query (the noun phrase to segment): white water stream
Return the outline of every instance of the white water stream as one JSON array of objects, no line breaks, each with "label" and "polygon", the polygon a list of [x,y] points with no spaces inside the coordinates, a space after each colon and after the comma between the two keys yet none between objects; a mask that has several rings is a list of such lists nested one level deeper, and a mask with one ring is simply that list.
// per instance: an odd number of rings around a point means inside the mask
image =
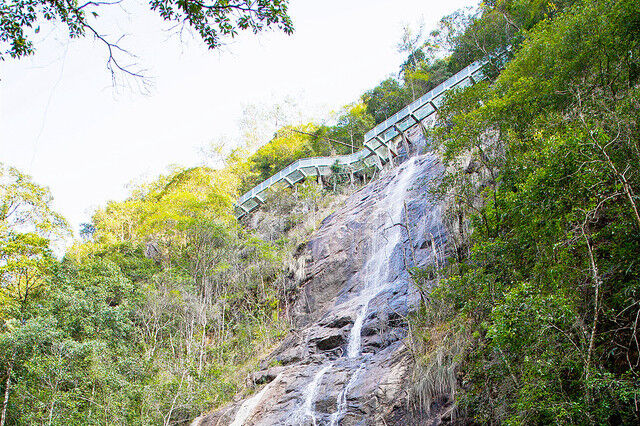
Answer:
[{"label": "white water stream", "polygon": [[[404,204],[409,187],[414,181],[417,168],[415,159],[409,159],[405,165],[396,169],[396,176],[386,187],[383,195],[380,199],[373,215],[374,218],[382,217],[383,223],[378,232],[374,232],[372,236],[372,252],[365,266],[365,286],[360,295],[347,303],[360,305],[349,338],[347,349],[347,358],[357,358],[361,356],[362,338],[362,328],[368,312],[369,304],[374,298],[384,291],[389,289],[393,283],[389,281],[390,265],[394,250],[401,240],[403,217]],[[336,412],[331,415],[331,426],[336,425],[347,414],[347,396],[353,385],[357,380],[359,374],[365,367],[365,360],[362,360],[357,370],[353,373],[338,397]]]},{"label": "white water stream", "polygon": [[282,373],[280,373],[274,380],[269,383],[259,392],[252,397],[246,400],[242,405],[236,414],[234,420],[230,426],[240,426],[244,425],[246,420],[248,419],[262,399],[267,390],[280,380]]},{"label": "white water stream", "polygon": [[330,421],[330,426],[337,426],[339,421],[343,418],[347,411],[347,393],[352,389],[353,385],[357,379],[360,372],[364,367],[365,365],[363,362],[353,374],[347,383],[345,387],[340,393],[337,399],[337,407],[336,412],[332,414]]},{"label": "white water stream", "polygon": [[304,393],[305,397],[304,408],[304,415],[311,418],[313,426],[317,426],[317,420],[316,413],[313,407],[313,404],[316,393],[317,386],[324,375],[331,367],[331,365],[327,365],[319,370],[315,375],[311,383],[306,388]]},{"label": "white water stream", "polygon": [[[361,332],[372,300],[382,292],[391,288],[393,284],[389,278],[393,252],[402,239],[403,212],[404,204],[410,185],[414,182],[417,166],[415,159],[411,158],[403,165],[394,170],[396,174],[387,185],[379,199],[372,217],[380,222],[380,227],[372,233],[371,253],[364,266],[364,286],[359,295],[344,303],[354,306],[357,312],[349,337],[346,356],[350,359],[360,359],[357,369],[351,375],[337,398],[336,411],[331,415],[330,425],[337,425],[347,413],[347,396],[357,381],[360,373],[366,366],[366,359],[361,357],[362,339]],[[318,425],[318,415],[315,410],[314,405],[318,387],[324,375],[334,366],[334,362],[327,362],[316,373],[303,392],[304,400],[300,413],[305,418],[310,420],[314,426]],[[251,416],[269,388],[280,379],[282,373],[258,393],[243,403],[237,413],[231,426],[241,426]]]},{"label": "white water stream", "polygon": [[394,250],[402,238],[402,227],[398,225],[403,223],[402,215],[404,207],[404,203],[409,186],[414,180],[414,176],[417,168],[415,159],[409,159],[404,167],[398,168],[394,179],[385,189],[384,194],[380,199],[373,217],[383,217],[383,224],[379,232],[374,232],[372,236],[372,252],[365,266],[365,287],[361,294],[356,299],[352,301],[361,305],[350,333],[347,350],[347,356],[354,359],[360,355],[362,341],[361,336],[362,327],[367,314],[369,302],[382,292],[388,289],[392,283],[389,281],[390,261]]}]

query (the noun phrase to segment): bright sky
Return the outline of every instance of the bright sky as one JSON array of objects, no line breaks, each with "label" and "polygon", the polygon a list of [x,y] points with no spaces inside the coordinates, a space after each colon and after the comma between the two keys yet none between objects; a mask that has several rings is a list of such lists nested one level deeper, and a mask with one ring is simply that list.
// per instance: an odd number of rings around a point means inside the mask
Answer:
[{"label": "bright sky", "polygon": [[31,174],[38,183],[49,186],[54,195],[56,208],[68,218],[76,231],[80,223],[88,221],[93,210],[111,199],[123,199],[127,193],[126,184],[132,180],[147,179],[166,171],[170,165],[190,166],[202,163],[201,149],[212,141],[236,131],[243,106],[253,104],[271,104],[289,96],[301,99],[307,116],[320,118],[357,99],[359,95],[396,71],[404,58],[395,51],[403,23],[416,25],[423,17],[427,30],[433,29],[441,17],[461,7],[475,5],[477,0],[291,0],[289,11],[297,31],[291,36],[276,32],[242,36],[219,52],[208,51],[199,40],[188,36],[181,40],[139,0],[124,0],[123,9],[105,10],[95,22],[95,27],[111,34],[131,34],[120,43],[138,55],[138,61],[153,78],[153,87],[147,95],[135,90],[114,90],[105,63],[105,47],[90,38],[69,41],[62,31],[44,30],[40,32],[34,56],[17,61],[9,59],[0,63],[0,161]]}]

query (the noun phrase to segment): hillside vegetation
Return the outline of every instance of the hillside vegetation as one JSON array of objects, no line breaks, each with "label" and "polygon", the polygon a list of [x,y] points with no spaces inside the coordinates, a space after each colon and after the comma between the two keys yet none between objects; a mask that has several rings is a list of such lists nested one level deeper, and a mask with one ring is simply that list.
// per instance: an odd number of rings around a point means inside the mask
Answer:
[{"label": "hillside vegetation", "polygon": [[314,179],[270,195],[269,206],[251,217],[251,223],[239,224],[233,216],[232,203],[238,195],[299,158],[317,155],[337,155],[362,148],[362,134],[374,124],[363,104],[357,103],[345,108],[333,125],[308,124],[281,128],[266,145],[255,149],[248,136],[223,158],[223,167],[176,169],[151,181],[134,186],[126,201],[106,203],[80,231],[81,239],[59,260],[54,255],[51,248],[70,235],[69,224],[51,208],[52,197],[48,189],[14,168],[3,166],[0,170],[0,393],[5,409],[1,418],[5,424],[187,424],[202,412],[225,403],[245,389],[247,373],[254,371],[256,364],[289,329],[288,307],[297,290],[291,277],[298,273],[292,255],[348,192],[372,177],[372,170],[350,176],[337,173],[318,182]]},{"label": "hillside vegetation", "polygon": [[[640,248],[640,173],[640,85],[640,3],[636,1],[588,0],[571,2],[493,1],[461,38],[481,41],[487,49],[511,44],[513,58],[492,84],[483,83],[451,95],[439,119],[443,125],[434,131],[448,171],[440,192],[451,199],[448,215],[455,231],[456,255],[442,271],[421,271],[422,282],[437,273],[443,280],[415,320],[420,330],[413,337],[424,375],[418,377],[418,392],[426,403],[437,397],[434,381],[458,399],[458,418],[466,422],[520,424],[637,424],[640,420],[639,402]],[[484,38],[503,25],[511,34],[501,41]]]},{"label": "hillside vegetation", "polygon": [[632,0],[490,0],[474,11],[464,11],[445,17],[435,31],[427,35],[407,28],[398,47],[406,56],[397,77],[387,79],[340,112],[330,124],[309,123],[282,127],[262,147],[243,139],[224,157],[219,168],[200,167],[177,169],[132,189],[127,200],[106,203],[80,231],[81,239],[59,260],[50,247],[70,234],[68,223],[52,209],[50,191],[8,165],[0,169],[0,425],[60,424],[187,424],[203,411],[222,406],[245,389],[245,379],[259,361],[290,329],[288,307],[297,294],[294,252],[355,187],[376,176],[367,170],[354,179],[337,173],[322,182],[311,180],[271,195],[269,206],[239,224],[232,215],[232,202],[240,194],[300,157],[346,154],[362,148],[364,132],[472,62],[508,50],[509,62],[488,64],[488,81],[449,95],[439,117],[441,125],[427,135],[442,156],[447,172],[437,192],[445,201],[453,255],[443,267],[413,271],[417,286],[441,280],[411,320],[410,345],[418,366],[414,382],[406,385],[427,410],[449,397],[457,402],[452,418],[460,423],[519,424],[634,424],[639,422],[640,228],[640,132],[640,2]]}]

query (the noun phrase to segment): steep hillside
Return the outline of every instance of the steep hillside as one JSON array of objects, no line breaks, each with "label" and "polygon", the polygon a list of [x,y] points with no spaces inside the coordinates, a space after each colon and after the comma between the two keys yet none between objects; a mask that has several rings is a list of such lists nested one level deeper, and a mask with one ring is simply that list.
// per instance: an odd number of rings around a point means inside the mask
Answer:
[{"label": "steep hillside", "polygon": [[[67,222],[53,210],[50,191],[16,169],[0,166],[0,393],[3,397],[0,425],[76,424],[250,425],[486,424],[640,424],[640,3],[636,0],[490,0],[474,11],[462,11],[443,18],[436,31],[415,40],[407,30],[402,48],[407,57],[398,77],[385,80],[332,118],[332,126],[311,123],[281,128],[267,143],[257,147],[255,135],[248,135],[218,159],[221,168],[197,167],[176,169],[133,188],[127,199],[103,205],[81,229],[81,239],[59,260],[49,246],[69,233]],[[363,133],[471,62],[487,56],[486,79],[464,89],[451,91],[437,106],[436,126],[424,134],[418,125],[411,130],[411,140],[428,149],[397,157],[382,173],[371,168],[350,176],[337,169],[320,181],[308,177],[295,187],[273,190],[260,208],[237,222],[232,207],[237,195],[301,157],[350,153],[361,148]]]},{"label": "steep hillside", "polygon": [[[286,425],[317,424],[419,424],[424,414],[413,402],[409,384],[413,368],[413,359],[405,340],[408,334],[408,316],[419,306],[420,294],[411,277],[412,268],[433,267],[444,260],[447,241],[441,216],[443,208],[429,191],[440,180],[443,170],[436,156],[432,153],[408,159],[398,167],[387,170],[378,179],[351,195],[337,211],[324,219],[319,229],[311,235],[308,243],[297,255],[303,271],[296,282],[299,292],[291,310],[294,328],[279,347],[261,362],[261,370],[249,375],[250,386],[256,388],[255,395],[196,420],[193,425],[239,424]],[[423,138],[419,128],[414,128],[411,139]]]}]

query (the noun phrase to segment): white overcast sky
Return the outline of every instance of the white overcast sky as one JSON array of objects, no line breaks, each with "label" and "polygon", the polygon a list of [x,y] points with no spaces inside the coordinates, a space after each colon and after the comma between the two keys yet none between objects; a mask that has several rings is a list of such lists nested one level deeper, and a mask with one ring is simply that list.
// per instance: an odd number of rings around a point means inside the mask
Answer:
[{"label": "white overcast sky", "polygon": [[476,5],[475,0],[291,0],[290,11],[296,30],[292,37],[276,32],[242,36],[219,52],[208,51],[196,38],[180,39],[168,31],[167,25],[149,11],[146,1],[124,0],[122,8],[102,12],[94,26],[111,34],[131,34],[120,43],[138,55],[138,61],[153,78],[154,86],[146,96],[135,90],[114,91],[106,68],[104,47],[90,38],[68,41],[63,32],[44,28],[38,35],[35,55],[25,59],[0,61],[0,161],[30,174],[39,183],[49,186],[54,195],[56,208],[69,219],[76,231],[80,222],[88,221],[93,210],[111,199],[123,199],[127,193],[126,184],[132,180],[147,179],[166,171],[170,165],[191,166],[202,162],[201,148],[222,135],[235,133],[243,105],[276,102],[287,96],[302,99],[309,117],[323,116],[357,99],[359,95],[398,70],[403,58],[395,51],[403,23],[417,24],[423,17],[427,30],[433,29],[441,17],[461,7]]}]

